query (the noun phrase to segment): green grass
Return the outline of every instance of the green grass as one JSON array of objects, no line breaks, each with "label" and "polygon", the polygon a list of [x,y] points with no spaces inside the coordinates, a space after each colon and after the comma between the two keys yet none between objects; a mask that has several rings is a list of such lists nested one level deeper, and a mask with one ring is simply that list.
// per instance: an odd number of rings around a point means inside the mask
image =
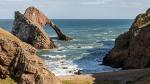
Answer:
[{"label": "green grass", "polygon": [[0,79],[0,84],[17,84],[14,80],[9,77],[8,78],[2,79]]}]

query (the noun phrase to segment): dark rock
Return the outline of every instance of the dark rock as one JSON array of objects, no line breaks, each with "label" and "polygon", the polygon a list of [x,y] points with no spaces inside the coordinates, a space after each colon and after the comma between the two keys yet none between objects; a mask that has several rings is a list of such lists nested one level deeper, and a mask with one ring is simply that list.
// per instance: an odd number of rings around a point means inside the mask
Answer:
[{"label": "dark rock", "polygon": [[80,75],[80,73],[81,75],[80,70],[75,70],[74,73],[76,75]]},{"label": "dark rock", "polygon": [[143,68],[150,67],[150,9],[148,9],[146,13],[138,15],[132,25],[128,32],[125,33],[116,38],[115,43],[115,47],[104,57],[103,64],[112,66],[113,67],[123,67],[124,69],[128,69]]},{"label": "dark rock", "polygon": [[68,69],[68,67],[61,67],[64,69]]},{"label": "dark rock", "polygon": [[81,48],[81,46],[76,47],[79,48]]}]

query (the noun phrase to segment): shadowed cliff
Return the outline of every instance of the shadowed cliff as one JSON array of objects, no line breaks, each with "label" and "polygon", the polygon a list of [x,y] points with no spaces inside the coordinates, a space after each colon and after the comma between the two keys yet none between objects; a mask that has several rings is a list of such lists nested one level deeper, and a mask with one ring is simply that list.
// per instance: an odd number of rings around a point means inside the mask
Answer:
[{"label": "shadowed cliff", "polygon": [[114,67],[123,67],[125,69],[145,68],[150,67],[150,9],[149,9],[145,12],[147,13],[140,14],[137,16],[131,27],[128,32],[124,32],[126,33],[120,35],[120,36],[116,38],[115,42],[115,46],[104,58],[103,64],[108,65]]}]

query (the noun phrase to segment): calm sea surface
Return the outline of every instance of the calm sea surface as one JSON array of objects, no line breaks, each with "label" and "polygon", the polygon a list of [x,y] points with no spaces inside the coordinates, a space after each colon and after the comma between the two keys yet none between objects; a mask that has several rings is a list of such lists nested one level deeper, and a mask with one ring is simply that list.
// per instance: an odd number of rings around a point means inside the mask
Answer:
[{"label": "calm sea surface", "polygon": [[[92,73],[107,72],[117,70],[119,69],[112,68],[108,66],[100,65],[102,62],[102,60],[105,55],[114,45],[114,41],[117,36],[122,33],[127,31],[130,27],[133,20],[117,19],[109,19],[89,20],[84,20],[80,19],[76,20],[70,19],[71,20],[60,19],[56,19],[58,20],[53,20],[55,24],[57,24],[63,32],[73,38],[73,40],[68,42],[61,41],[57,40],[57,36],[54,30],[53,31],[51,27],[46,26],[45,30],[48,34],[54,41],[57,46],[59,47],[58,49],[48,50],[38,50],[38,53],[40,57],[44,59],[45,62],[48,67],[48,69],[57,75],[70,75],[74,73],[75,71],[80,70],[82,71],[80,72],[84,74],[87,73]],[[13,20],[2,20],[1,18],[0,22],[0,26],[9,31],[11,31],[13,24]]]}]

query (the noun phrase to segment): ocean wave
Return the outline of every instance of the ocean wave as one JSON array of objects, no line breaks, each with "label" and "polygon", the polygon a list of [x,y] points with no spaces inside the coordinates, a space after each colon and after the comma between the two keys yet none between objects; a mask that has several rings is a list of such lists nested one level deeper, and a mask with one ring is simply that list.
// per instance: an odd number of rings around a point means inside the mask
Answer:
[{"label": "ocean wave", "polygon": [[62,59],[66,58],[66,55],[43,55],[41,56],[47,57],[51,59]]},{"label": "ocean wave", "polygon": [[50,35],[49,38],[53,37],[57,37],[57,35]]},{"label": "ocean wave", "polygon": [[102,33],[105,35],[106,35],[109,33],[107,32]]},{"label": "ocean wave", "polygon": [[102,34],[95,34],[92,36],[102,36]]},{"label": "ocean wave", "polygon": [[71,41],[81,41],[81,39],[74,39]]},{"label": "ocean wave", "polygon": [[71,45],[67,46],[68,48],[73,49],[88,49],[93,48],[93,45],[86,45],[88,46],[82,45]]},{"label": "ocean wave", "polygon": [[109,31],[109,33],[112,33],[114,31]]},{"label": "ocean wave", "polygon": [[115,41],[114,37],[113,39],[107,39],[107,38],[102,41]]},{"label": "ocean wave", "polygon": [[81,46],[82,49],[88,49],[93,48],[93,46]]},{"label": "ocean wave", "polygon": [[65,52],[70,50],[68,50],[59,49],[55,51],[53,52]]}]

